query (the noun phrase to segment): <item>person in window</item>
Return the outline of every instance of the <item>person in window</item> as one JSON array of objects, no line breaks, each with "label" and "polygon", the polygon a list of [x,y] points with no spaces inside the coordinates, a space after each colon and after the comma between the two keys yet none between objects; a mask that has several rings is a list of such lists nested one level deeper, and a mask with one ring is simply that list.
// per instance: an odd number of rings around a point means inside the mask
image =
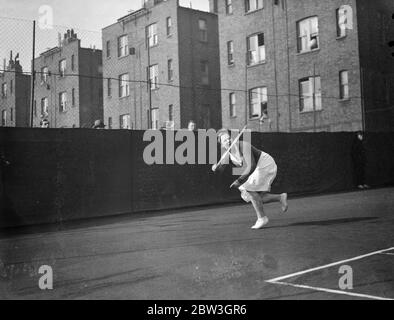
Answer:
[{"label": "person in window", "polygon": [[[229,188],[239,188],[243,200],[249,204],[251,201],[257,215],[257,221],[251,229],[261,229],[268,224],[269,220],[264,210],[264,204],[275,202],[279,202],[283,213],[288,212],[287,193],[283,193],[279,195],[271,194],[271,186],[277,175],[277,166],[273,158],[268,154],[256,148],[245,141],[239,142],[239,147],[236,145],[231,149],[227,159],[231,161],[235,166],[240,167],[247,166],[242,176],[237,179]],[[226,151],[230,148],[232,142],[228,129],[223,129],[218,132],[218,141]],[[225,165],[220,165],[219,168],[215,165],[212,169],[214,171]]]},{"label": "person in window", "polygon": [[363,132],[358,132],[354,140],[351,151],[353,163],[355,184],[359,189],[368,189],[370,188],[366,183],[365,175],[366,159],[365,145],[364,136]]}]

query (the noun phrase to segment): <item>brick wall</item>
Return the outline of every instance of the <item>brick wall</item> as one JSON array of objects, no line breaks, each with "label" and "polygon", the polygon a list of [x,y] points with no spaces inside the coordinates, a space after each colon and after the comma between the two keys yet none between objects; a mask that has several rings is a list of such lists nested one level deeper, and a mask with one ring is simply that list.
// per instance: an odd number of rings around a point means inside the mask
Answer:
[{"label": "brick wall", "polygon": [[[147,11],[138,11],[103,29],[103,48],[107,47],[107,41],[110,41],[111,57],[107,57],[105,51],[103,57],[104,81],[104,111],[105,123],[111,116],[114,129],[120,129],[119,117],[124,114],[130,114],[133,129],[146,129],[150,126],[148,115],[150,107],[150,98],[147,82],[147,66],[157,64],[159,69],[159,88],[151,91],[151,108],[159,110],[159,127],[164,126],[165,122],[169,120],[169,105],[173,105],[175,128],[185,128],[190,120],[194,120],[202,127],[200,118],[210,114],[212,126],[219,129],[221,123],[220,110],[218,47],[217,46],[217,17],[209,13],[178,7],[177,1],[171,0],[162,2],[152,7]],[[191,90],[192,85],[197,86],[200,78],[199,72],[200,68],[199,62],[202,58],[210,61],[210,72],[211,90]],[[129,47],[135,47],[136,54],[119,58],[117,51],[118,36],[128,35]],[[198,17],[202,17],[208,21],[210,42],[206,45],[200,44],[197,39],[198,33]],[[158,45],[150,48],[149,53],[145,41],[145,28],[153,23],[157,23],[158,39]],[[129,72],[130,78],[130,96],[119,99],[119,75]],[[174,75],[173,81],[168,81],[168,59],[172,59]],[[172,34],[167,37],[166,20],[169,16],[172,20]],[[112,78],[112,96],[108,97],[107,78]],[[209,106],[210,110],[204,110],[203,105]]]},{"label": "brick wall", "polygon": [[[283,1],[279,1],[279,5],[274,5],[274,0],[264,0],[264,9],[245,14],[244,1],[233,1],[233,15],[226,15],[224,1],[218,1],[220,49],[222,88],[234,89],[237,99],[237,118],[230,118],[229,103],[229,91],[223,91],[222,97],[223,105],[223,122],[225,127],[239,128],[247,124],[256,131],[269,132],[284,132],[313,131],[314,127],[319,131],[354,131],[362,128],[360,69],[358,50],[358,36],[356,6],[355,0],[343,1],[314,1],[310,0],[294,1],[287,1],[287,11]],[[321,76],[323,110],[316,112],[315,118],[313,112],[300,113],[299,80],[314,75]],[[297,21],[311,16],[318,16],[319,24],[320,49],[312,53],[299,54],[297,50]],[[249,119],[245,91],[259,86],[266,86],[268,90],[268,114],[270,121],[261,122]],[[266,63],[246,68],[246,37],[258,32],[264,32],[266,55]],[[337,40],[336,10],[343,4],[349,4],[354,10],[355,29],[348,31],[347,37]],[[340,70],[349,70],[350,96],[355,97],[348,101],[339,101],[339,74]],[[227,44],[230,40],[234,41],[234,51],[235,64],[229,67],[227,63]]]},{"label": "brick wall", "polygon": [[394,39],[394,21],[391,17],[394,12],[394,2],[390,0],[380,0],[374,1],[358,0],[357,4],[358,20],[358,27],[360,31],[360,46],[359,51],[363,76],[364,89],[363,92],[365,100],[365,115],[366,129],[369,131],[375,131],[384,130],[389,131],[393,130],[394,124],[394,60],[391,55],[391,51],[387,45],[389,41]]},{"label": "brick wall", "polygon": [[[102,91],[102,81],[98,79],[102,76],[101,67],[101,51],[97,50],[81,48],[80,41],[77,39],[73,41],[64,42],[62,48],[56,48],[42,54],[35,61],[35,66],[37,72],[35,87],[35,97],[37,113],[34,117],[34,126],[39,128],[41,120],[45,118],[49,120],[50,128],[70,128],[91,127],[95,120],[102,119],[102,99],[100,95]],[[67,92],[67,106],[64,112],[60,112],[60,106],[59,95],[63,92]],[[48,115],[41,115],[41,102],[43,98],[48,98]],[[66,60],[66,77],[60,77],[59,62],[64,59]],[[51,74],[45,84],[41,79],[41,71],[46,66]],[[72,92],[73,88],[75,93],[75,104],[72,103]],[[74,70],[72,70],[72,56],[74,56]]]}]

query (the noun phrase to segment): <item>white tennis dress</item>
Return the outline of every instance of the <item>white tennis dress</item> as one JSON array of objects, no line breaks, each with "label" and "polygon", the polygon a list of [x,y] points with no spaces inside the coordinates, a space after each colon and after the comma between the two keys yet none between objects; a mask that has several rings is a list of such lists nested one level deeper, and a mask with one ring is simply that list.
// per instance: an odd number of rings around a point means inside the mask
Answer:
[{"label": "white tennis dress", "polygon": [[[261,154],[259,158],[253,160],[258,163],[256,163],[256,167],[252,173],[251,173],[246,182],[245,182],[238,188],[241,192],[241,196],[245,202],[251,202],[251,196],[249,192],[271,192],[271,186],[275,179],[277,175],[277,166],[273,158],[268,154],[257,149],[252,147],[253,150],[251,156],[254,157],[260,152]],[[239,156],[235,155],[230,155],[231,160],[234,164],[239,165]]]}]

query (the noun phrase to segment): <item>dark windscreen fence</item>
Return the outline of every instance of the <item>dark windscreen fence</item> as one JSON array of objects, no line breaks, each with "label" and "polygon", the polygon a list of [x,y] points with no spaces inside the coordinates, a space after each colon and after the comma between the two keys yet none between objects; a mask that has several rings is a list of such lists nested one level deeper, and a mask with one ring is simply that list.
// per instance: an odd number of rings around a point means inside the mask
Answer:
[{"label": "dark windscreen fence", "polygon": [[[235,178],[230,167],[221,172],[213,173],[210,165],[165,165],[147,165],[143,158],[144,149],[151,143],[143,141],[144,131],[73,130],[61,129],[28,129],[0,128],[0,152],[3,159],[1,166],[1,195],[0,228],[62,222],[81,219],[156,211],[235,203],[242,203],[239,192],[229,188]],[[352,146],[355,134],[351,133],[285,134],[265,134],[253,133],[251,144],[273,156],[278,166],[278,175],[273,185],[273,192],[286,192],[295,196],[354,190],[354,166],[352,160]],[[394,181],[394,133],[368,133],[365,140],[366,160],[366,181],[373,187],[392,185]],[[176,142],[175,150],[182,143]]]}]

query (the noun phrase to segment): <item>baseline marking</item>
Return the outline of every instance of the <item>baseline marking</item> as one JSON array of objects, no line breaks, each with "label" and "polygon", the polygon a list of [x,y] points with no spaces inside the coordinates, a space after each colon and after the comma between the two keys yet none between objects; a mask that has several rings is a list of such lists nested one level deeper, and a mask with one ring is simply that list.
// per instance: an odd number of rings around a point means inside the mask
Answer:
[{"label": "baseline marking", "polygon": [[362,298],[364,298],[376,300],[394,300],[394,299],[381,297],[363,294],[355,293],[344,291],[336,290],[310,286],[293,284],[284,282],[275,282],[275,284],[290,286],[297,288],[314,290],[315,291],[321,291],[321,292],[337,294],[352,296]]},{"label": "baseline marking", "polygon": [[305,270],[280,277],[265,281],[268,283],[277,283],[280,281],[297,276],[312,272],[331,267],[348,263],[349,262],[360,260],[364,258],[380,254],[382,254],[389,251],[393,251],[394,247],[391,248],[382,250],[359,256],[349,259],[336,262],[318,267]]}]

